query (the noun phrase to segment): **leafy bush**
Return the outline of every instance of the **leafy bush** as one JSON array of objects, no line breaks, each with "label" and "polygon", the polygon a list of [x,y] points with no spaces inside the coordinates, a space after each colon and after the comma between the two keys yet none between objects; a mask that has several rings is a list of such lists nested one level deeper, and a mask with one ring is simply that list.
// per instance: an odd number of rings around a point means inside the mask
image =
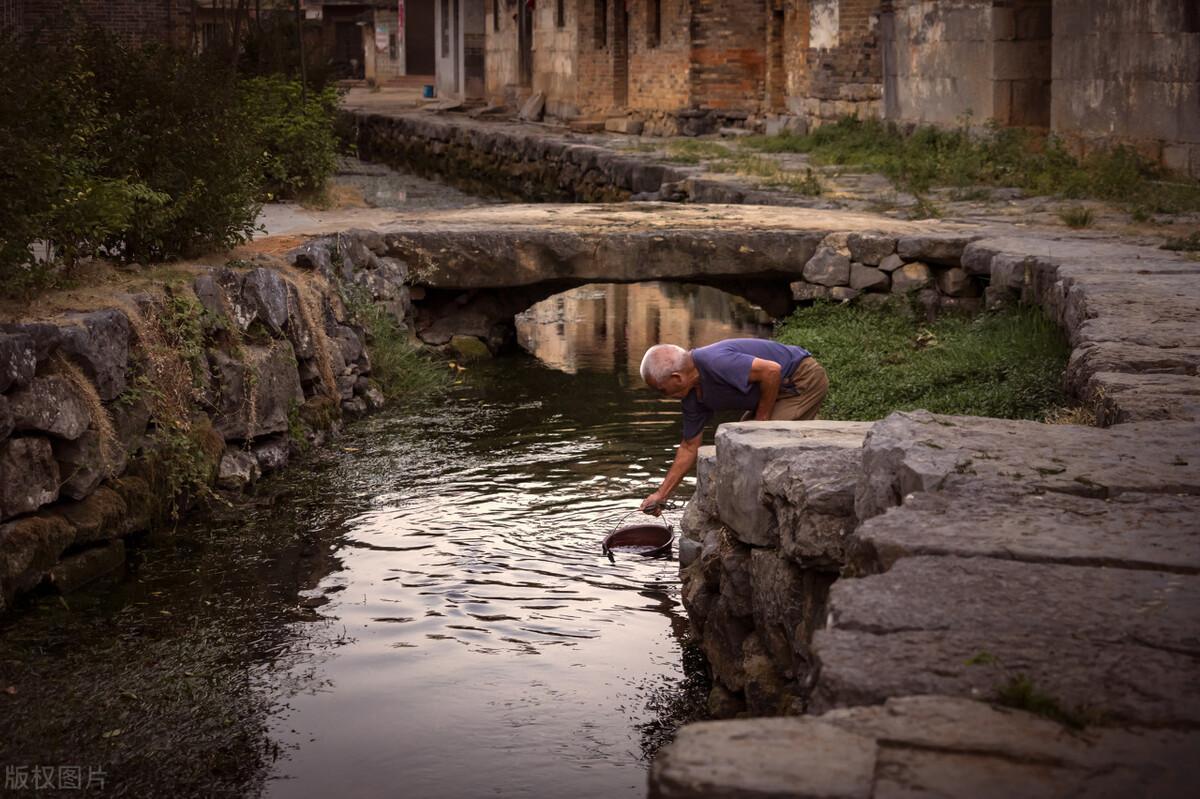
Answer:
[{"label": "leafy bush", "polygon": [[333,89],[313,90],[303,102],[299,83],[276,76],[240,79],[227,57],[199,56],[160,46],[135,46],[67,19],[49,38],[0,40],[0,182],[0,285],[7,294],[25,294],[53,283],[84,256],[103,255],[129,261],[158,261],[229,248],[251,237],[262,198],[319,193],[335,165],[336,149],[333,127],[337,97]]},{"label": "leafy bush", "polygon": [[300,197],[320,193],[336,167],[337,145],[333,124],[338,100],[337,90],[327,87],[318,92],[310,91],[304,98],[301,83],[278,76],[250,78],[242,83],[243,101],[256,121],[258,138],[262,145],[262,189],[267,199]]},{"label": "leafy bush", "polygon": [[164,199],[159,203],[141,206],[129,225],[107,237],[107,252],[127,260],[147,261],[191,256],[205,251],[228,248],[248,239],[253,232],[258,206],[260,147],[253,134],[255,118],[242,99],[232,73],[218,61],[159,47],[130,47],[110,38],[96,38],[86,46],[95,90],[113,121],[94,141],[94,148],[105,156],[102,171],[112,176],[134,176]]},{"label": "leafy bush", "polygon": [[903,305],[877,309],[821,303],[797,311],[778,329],[778,340],[807,348],[822,364],[830,376],[830,389],[821,412],[828,419],[879,420],[895,410],[927,409],[931,412],[1040,420],[1067,404],[1061,380],[1070,350],[1060,330],[1036,308],[1022,308],[969,319],[947,315],[930,324],[919,321]]}]

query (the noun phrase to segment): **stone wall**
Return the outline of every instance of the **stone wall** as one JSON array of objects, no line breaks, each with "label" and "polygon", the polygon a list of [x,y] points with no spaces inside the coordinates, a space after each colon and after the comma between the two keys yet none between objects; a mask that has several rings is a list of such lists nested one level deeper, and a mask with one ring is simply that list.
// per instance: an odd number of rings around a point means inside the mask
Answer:
[{"label": "stone wall", "polygon": [[383,396],[370,379],[371,363],[363,331],[343,301],[338,285],[378,303],[403,322],[408,313],[405,265],[371,252],[371,236],[344,237],[308,245],[293,257],[296,267],[263,255],[243,267],[196,267],[187,280],[131,296],[115,291],[107,307],[43,320],[0,323],[0,611],[9,608],[17,595],[45,583],[65,592],[124,564],[124,539],[169,519],[177,507],[208,485],[240,491],[264,473],[281,468],[299,450],[321,442],[342,417],[381,406]]},{"label": "stone wall", "polygon": [[993,308],[1010,300],[1007,292],[998,288],[994,292],[976,275],[971,275],[959,263],[969,238],[926,239],[919,237],[898,238],[880,234],[858,233],[847,234],[835,233],[824,238],[813,257],[804,265],[802,279],[791,283],[792,297],[797,301],[828,299],[840,301],[857,300],[864,303],[882,303],[891,295],[913,295],[929,319],[945,311],[972,314],[982,310],[985,304],[985,293],[990,293],[987,304]]},{"label": "stone wall", "polygon": [[882,117],[882,53],[879,34],[879,2],[875,0],[794,0],[785,4],[782,26],[783,67],[785,76],[786,110],[791,114],[800,115],[812,127],[850,114],[865,118]]},{"label": "stone wall", "polygon": [[1053,24],[1053,99],[1051,119],[1052,129],[1081,152],[1118,143],[1129,144],[1175,171],[1200,179],[1200,6],[1190,0],[1148,0],[1136,4],[1114,0],[1055,0]]},{"label": "stone wall", "polygon": [[958,125],[963,116],[969,114],[976,125],[996,116],[995,91],[991,66],[994,59],[993,3],[989,0],[960,0],[950,3],[933,0],[909,0],[896,3],[890,23],[889,38],[882,44],[886,48],[884,84],[886,118],[902,122],[948,126]]}]

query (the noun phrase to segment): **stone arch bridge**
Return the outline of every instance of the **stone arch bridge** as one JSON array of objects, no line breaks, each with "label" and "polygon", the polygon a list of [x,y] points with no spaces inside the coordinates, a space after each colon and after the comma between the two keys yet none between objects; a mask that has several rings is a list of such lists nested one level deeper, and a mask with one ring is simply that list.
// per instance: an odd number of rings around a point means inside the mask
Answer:
[{"label": "stone arch bridge", "polygon": [[625,283],[658,280],[710,285],[748,299],[774,316],[786,315],[799,299],[827,296],[845,298],[864,290],[887,291],[894,280],[878,267],[894,270],[912,261],[930,264],[918,288],[936,286],[935,271],[956,268],[965,244],[982,233],[962,226],[894,221],[882,217],[790,208],[642,203],[628,206],[509,206],[436,212],[407,219],[403,229],[346,232],[338,250],[361,265],[374,259],[405,266],[417,333],[426,344],[444,344],[454,335],[478,336],[495,352],[512,339],[513,317],[537,302],[565,290],[590,283]]}]

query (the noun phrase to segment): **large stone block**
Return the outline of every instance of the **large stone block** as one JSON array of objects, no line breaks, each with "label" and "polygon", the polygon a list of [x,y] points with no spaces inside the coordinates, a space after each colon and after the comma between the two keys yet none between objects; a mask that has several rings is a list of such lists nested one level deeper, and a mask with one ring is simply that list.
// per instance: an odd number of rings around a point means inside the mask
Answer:
[{"label": "large stone block", "polygon": [[891,278],[891,292],[901,294],[924,289],[932,284],[932,271],[927,264],[920,262],[912,262],[905,265],[892,273]]},{"label": "large stone block", "polygon": [[757,546],[779,546],[780,537],[778,522],[764,495],[764,472],[769,464],[789,463],[801,470],[803,461],[817,452],[860,448],[871,423],[811,421],[807,422],[752,422],[721,425],[716,436],[716,471],[718,517],[744,542]]},{"label": "large stone block", "polygon": [[982,557],[1042,563],[1200,573],[1200,496],[1127,493],[1108,500],[1057,493],[1021,493],[989,487],[966,486],[934,492],[923,492],[907,498],[903,505],[867,520],[854,531],[851,568],[858,573],[885,571],[903,558],[923,556]]},{"label": "large stone block", "polygon": [[88,404],[74,383],[59,374],[36,378],[26,387],[9,395],[9,408],[13,418],[14,429],[19,432],[38,432],[69,440],[76,439],[86,431],[90,423],[90,414]]},{"label": "large stone block", "polygon": [[126,452],[116,439],[107,440],[97,431],[90,429],[74,440],[53,440],[54,457],[58,463],[61,480],[60,494],[77,500],[90,495],[103,480],[120,474],[126,466]]},{"label": "large stone block", "polygon": [[896,251],[905,261],[921,261],[948,266],[959,266],[965,248],[971,241],[973,237],[945,235],[917,235],[901,237],[898,241]]},{"label": "large stone block", "polygon": [[17,594],[30,590],[40,582],[72,540],[74,530],[64,519],[57,515],[44,513],[13,520],[0,526],[0,611],[10,605]]},{"label": "large stone block", "polygon": [[782,552],[799,563],[814,567],[838,569],[847,557],[847,537],[855,525],[854,500],[861,469],[862,450],[854,447],[830,447],[808,452],[801,457],[779,458],[766,464],[762,476],[762,499],[774,517]]},{"label": "large stone block", "polygon": [[242,302],[247,306],[253,308],[256,318],[263,323],[274,336],[283,336],[289,315],[288,290],[290,286],[276,270],[259,267],[252,270],[243,277],[241,288]]},{"label": "large stone block", "polygon": [[57,498],[60,479],[59,471],[50,442],[42,437],[19,437],[0,442],[0,519],[6,518],[33,511]]},{"label": "large stone block", "polygon": [[855,233],[848,236],[847,243],[852,260],[870,266],[878,266],[882,260],[896,251],[896,241],[894,237],[871,234],[863,234]]},{"label": "large stone block", "polygon": [[851,263],[850,285],[853,289],[863,291],[888,291],[891,281],[889,275],[880,269],[857,263]]},{"label": "large stone block", "polygon": [[901,560],[885,574],[836,582],[830,594],[830,627],[815,634],[814,646],[822,666],[814,700],[816,709],[878,703],[899,695],[940,694],[973,697],[998,696],[1018,679],[1052,700],[1061,711],[1091,723],[1194,727],[1200,719],[1200,686],[1194,678],[1193,663],[1200,649],[1200,576],[1138,570],[1040,564],[985,558],[914,557]]},{"label": "large stone block", "polygon": [[795,718],[751,719],[691,724],[680,730],[673,743],[659,752],[650,773],[650,799],[688,799],[719,796],[806,799],[819,797],[962,796],[1119,796],[1135,794],[1182,798],[1192,795],[1200,770],[1191,754],[1200,743],[1195,730],[1094,729],[1082,734],[1041,716],[967,699],[941,696],[916,696],[889,700],[883,704]]},{"label": "large stone block", "polygon": [[926,491],[944,491],[966,486],[981,490],[1027,494],[1051,492],[1104,499],[1131,492],[1154,494],[1175,493],[1200,494],[1200,428],[1193,422],[1149,422],[1124,424],[1105,429],[1024,421],[944,416],[919,411],[895,413],[873,426],[863,446],[863,472],[856,490],[856,513],[861,522],[904,502],[909,494]]},{"label": "large stone block", "polygon": [[827,287],[844,286],[849,285],[850,275],[850,257],[835,250],[821,247],[805,265],[803,271],[803,279],[809,283]]},{"label": "large stone block", "polygon": [[220,351],[210,351],[209,358],[217,377],[220,394],[219,406],[213,420],[214,428],[227,440],[245,440],[264,435],[287,431],[290,409],[305,402],[295,356],[289,341],[277,340],[266,346],[245,346],[245,360],[238,360]]},{"label": "large stone block", "polygon": [[116,398],[125,390],[129,348],[130,324],[125,314],[118,309],[108,309],[89,313],[67,316],[68,323],[61,327],[61,350],[77,362],[85,374],[95,385],[101,400],[108,401]]},{"label": "large stone block", "polygon": [[101,545],[91,547],[65,557],[49,570],[48,578],[51,585],[63,594],[71,593],[91,582],[120,570],[125,565],[125,545],[123,540],[117,539]]},{"label": "large stone block", "polygon": [[33,379],[37,364],[36,353],[33,340],[29,335],[22,333],[0,333],[0,393],[27,385]]},{"label": "large stone block", "polygon": [[128,513],[128,506],[123,496],[110,487],[102,485],[83,500],[75,502],[63,502],[55,507],[56,512],[69,522],[74,530],[73,544],[77,545],[103,541],[123,536],[129,531],[126,525]]},{"label": "large stone block", "polygon": [[1099,372],[1090,376],[1082,394],[1097,408],[1099,421],[1106,426],[1136,421],[1167,420],[1188,420],[1200,422],[1200,376],[1181,374],[1130,374],[1123,372]]}]

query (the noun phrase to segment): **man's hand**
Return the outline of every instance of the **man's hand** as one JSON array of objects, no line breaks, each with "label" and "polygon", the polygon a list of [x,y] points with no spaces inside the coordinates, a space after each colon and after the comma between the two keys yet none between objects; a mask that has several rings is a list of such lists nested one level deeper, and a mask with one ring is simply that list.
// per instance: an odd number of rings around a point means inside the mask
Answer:
[{"label": "man's hand", "polygon": [[661,493],[661,491],[656,491],[644,500],[639,509],[644,513],[655,516],[660,516],[662,511],[662,506],[666,500],[666,496]]}]

